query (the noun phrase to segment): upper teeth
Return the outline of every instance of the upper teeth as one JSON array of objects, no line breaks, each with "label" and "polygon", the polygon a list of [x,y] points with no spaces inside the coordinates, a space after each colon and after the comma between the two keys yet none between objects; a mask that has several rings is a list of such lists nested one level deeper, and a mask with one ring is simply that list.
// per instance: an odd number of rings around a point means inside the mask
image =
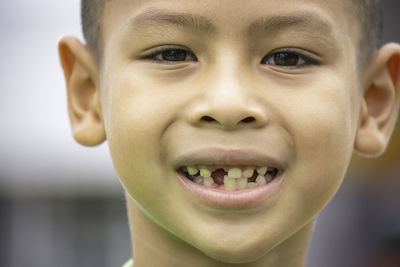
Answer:
[{"label": "upper teeth", "polygon": [[[219,167],[195,166],[187,166],[185,171],[186,171],[188,175],[192,176],[192,180],[197,183],[209,187],[218,187],[223,188],[227,190],[232,190],[248,188],[264,185],[272,181],[273,177],[272,172],[268,172],[268,166],[256,167],[225,167],[227,166]],[[227,173],[223,178],[224,184],[220,185],[216,184],[217,182],[213,180],[212,174],[215,170],[219,170],[222,169]],[[255,180],[247,180],[252,177],[256,177]],[[275,168],[271,168],[271,170],[275,170]]]},{"label": "upper teeth", "polygon": [[211,176],[211,171],[208,169],[203,167],[201,168],[200,169],[200,175],[205,178],[210,178]]},{"label": "upper teeth", "polygon": [[242,170],[238,168],[232,168],[228,170],[228,176],[229,178],[233,178],[237,179],[242,177]]},{"label": "upper teeth", "polygon": [[212,171],[216,170],[217,169],[223,169],[229,174],[227,174],[229,178],[239,179],[240,178],[249,178],[253,176],[255,170],[259,175],[266,175],[268,168],[267,166],[255,168],[253,167],[247,167],[243,169],[236,167],[226,168],[228,167],[218,168],[211,168],[204,166],[197,167],[193,166],[187,166],[186,169],[187,173],[192,176],[197,175],[200,171],[200,176],[207,178],[211,177]]},{"label": "upper teeth", "polygon": [[257,168],[257,173],[261,175],[265,175],[267,171],[268,167],[259,167],[261,168]]},{"label": "upper teeth", "polygon": [[243,177],[248,178],[252,177],[254,172],[254,168],[245,168],[247,169],[243,170],[242,175]]},{"label": "upper teeth", "polygon": [[188,166],[187,169],[189,175],[196,175],[198,173],[198,169],[197,168],[192,166]]}]

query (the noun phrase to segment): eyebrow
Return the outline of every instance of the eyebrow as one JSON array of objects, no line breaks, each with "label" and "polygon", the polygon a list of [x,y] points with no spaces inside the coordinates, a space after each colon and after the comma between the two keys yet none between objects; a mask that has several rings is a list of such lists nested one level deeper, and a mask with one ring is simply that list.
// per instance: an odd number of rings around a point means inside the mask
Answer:
[{"label": "eyebrow", "polygon": [[[262,17],[257,19],[251,23],[249,27],[245,29],[245,34],[251,38],[269,33],[282,31],[289,28],[302,27],[308,30],[316,31],[328,34],[332,32],[333,26],[330,22],[313,12],[304,11],[285,15],[277,15]],[[196,15],[189,13],[181,12],[177,12],[166,9],[151,8],[132,18],[128,23],[129,26],[136,27],[145,26],[150,27],[161,24],[172,24],[184,28],[188,28],[207,33],[213,34],[218,31],[210,19],[200,15]]]},{"label": "eyebrow", "polygon": [[250,38],[256,36],[273,31],[281,31],[288,28],[299,27],[303,27],[306,29],[315,30],[326,34],[332,32],[333,27],[331,23],[318,15],[314,13],[310,12],[297,12],[297,13],[286,15],[281,15],[265,17],[260,18],[250,24],[249,28],[247,30],[247,34]]},{"label": "eyebrow", "polygon": [[173,12],[169,10],[157,9],[151,8],[140,14],[134,17],[128,24],[134,27],[141,26],[152,26],[155,24],[170,24],[185,28],[189,28],[197,30],[203,32],[211,33],[215,33],[216,29],[210,20],[204,17],[199,15],[195,15],[188,13]]}]

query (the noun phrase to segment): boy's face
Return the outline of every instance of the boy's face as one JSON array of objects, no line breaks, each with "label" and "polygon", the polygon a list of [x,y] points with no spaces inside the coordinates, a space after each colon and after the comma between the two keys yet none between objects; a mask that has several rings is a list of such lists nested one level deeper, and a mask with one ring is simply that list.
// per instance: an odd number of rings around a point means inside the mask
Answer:
[{"label": "boy's face", "polygon": [[[128,193],[135,199],[137,205],[158,225],[210,256],[227,262],[239,262],[255,260],[278,245],[311,227],[316,215],[334,195],[343,180],[352,152],[362,94],[357,67],[359,29],[357,23],[351,23],[348,1],[296,0],[219,0],[129,1],[115,0],[106,5],[103,21],[104,52],[100,75],[102,109],[109,145],[117,172]],[[274,167],[282,171],[273,181],[261,188],[233,191],[196,186],[177,170],[189,165],[203,166],[211,170],[224,167]]]}]

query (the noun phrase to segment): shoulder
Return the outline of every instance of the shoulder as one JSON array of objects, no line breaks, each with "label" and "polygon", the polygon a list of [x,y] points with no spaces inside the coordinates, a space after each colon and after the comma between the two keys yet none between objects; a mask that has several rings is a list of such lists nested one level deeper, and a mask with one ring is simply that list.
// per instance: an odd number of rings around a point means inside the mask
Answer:
[{"label": "shoulder", "polygon": [[127,261],[122,267],[133,267],[133,259],[131,259]]}]

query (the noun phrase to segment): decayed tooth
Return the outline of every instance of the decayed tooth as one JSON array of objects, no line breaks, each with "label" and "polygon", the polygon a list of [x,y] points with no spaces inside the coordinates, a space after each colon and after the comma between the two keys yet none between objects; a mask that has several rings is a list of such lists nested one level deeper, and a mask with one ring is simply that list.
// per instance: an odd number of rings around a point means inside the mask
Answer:
[{"label": "decayed tooth", "polygon": [[203,184],[203,185],[207,187],[211,187],[212,186],[214,182],[212,178],[208,177],[206,177],[205,179],[204,177]]},{"label": "decayed tooth", "polygon": [[267,183],[271,182],[273,180],[273,176],[271,174],[267,173],[265,177],[266,177],[266,179]]},{"label": "decayed tooth", "polygon": [[242,175],[244,178],[249,178],[253,176],[254,170],[253,168],[245,168],[247,169],[243,170]]},{"label": "decayed tooth", "polygon": [[239,178],[241,179],[237,179],[237,184],[240,189],[245,189],[247,186],[247,178]]},{"label": "decayed tooth", "polygon": [[237,168],[233,168],[229,169],[228,173],[228,177],[231,178],[237,179],[242,177],[242,173],[241,169]]},{"label": "decayed tooth", "polygon": [[254,188],[258,186],[258,184],[253,182],[249,182],[248,184],[247,182],[247,188]]},{"label": "decayed tooth", "polygon": [[265,177],[261,175],[258,175],[256,179],[256,183],[259,185],[265,185],[267,182]]},{"label": "decayed tooth", "polygon": [[225,175],[224,178],[224,185],[226,190],[232,191],[236,189],[237,183],[235,178],[230,178],[229,176]]},{"label": "decayed tooth", "polygon": [[257,168],[257,173],[261,175],[265,175],[268,169],[268,167],[259,167],[261,168]]},{"label": "decayed tooth", "polygon": [[198,184],[202,184],[204,179],[204,178],[200,176],[196,176],[194,179],[194,182]]},{"label": "decayed tooth", "polygon": [[210,178],[211,176],[211,171],[209,169],[205,168],[200,168],[200,175],[205,178]]},{"label": "decayed tooth", "polygon": [[188,166],[187,169],[188,174],[194,176],[192,175],[196,175],[198,173],[198,169],[197,168],[192,166]]}]

